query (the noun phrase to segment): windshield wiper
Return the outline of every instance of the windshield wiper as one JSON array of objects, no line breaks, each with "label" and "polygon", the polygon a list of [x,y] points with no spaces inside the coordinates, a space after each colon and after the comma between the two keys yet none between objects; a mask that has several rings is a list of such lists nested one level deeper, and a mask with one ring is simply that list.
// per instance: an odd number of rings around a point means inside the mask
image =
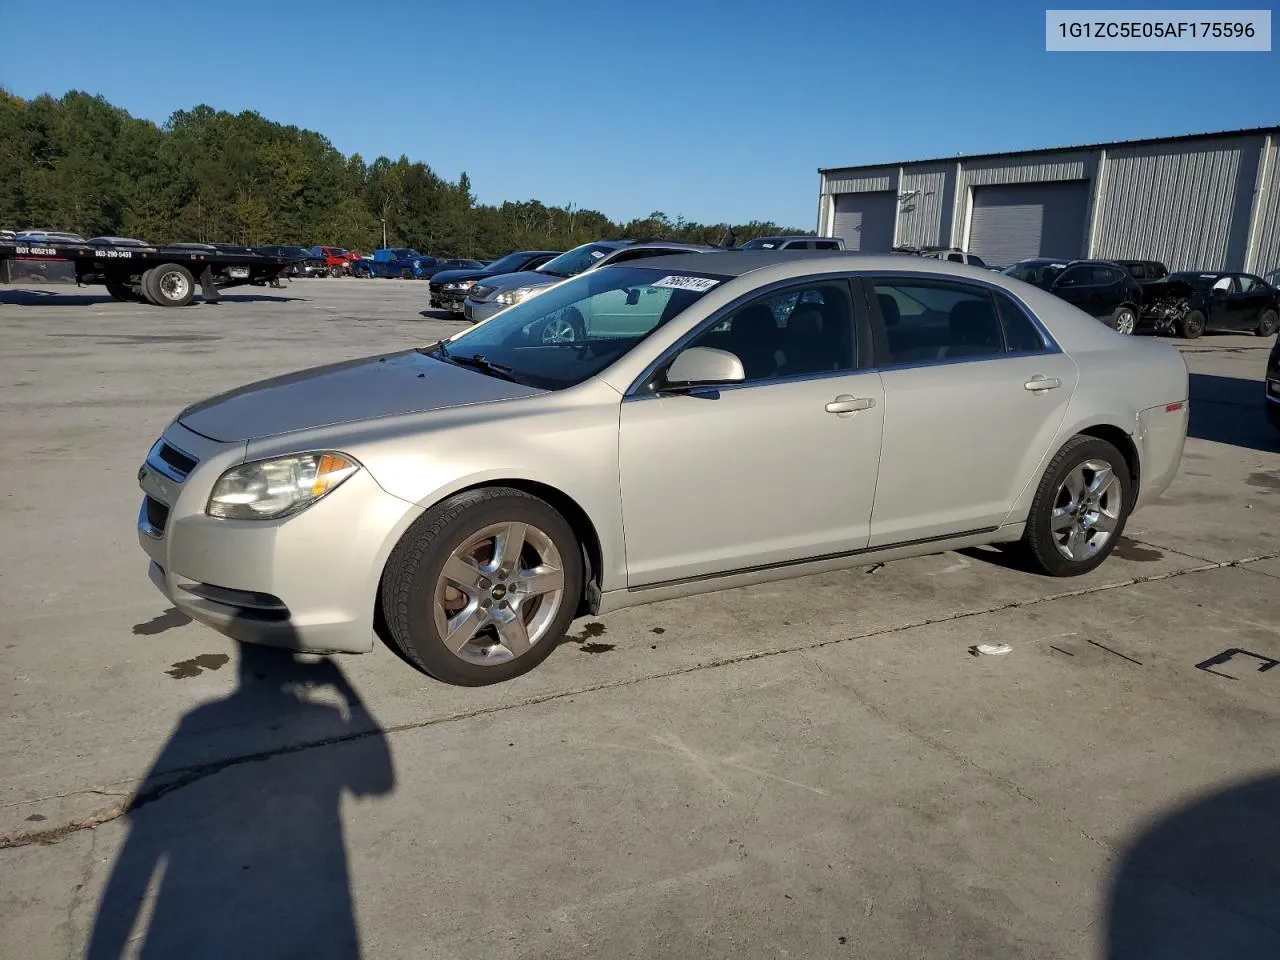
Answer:
[{"label": "windshield wiper", "polygon": [[522,380],[516,375],[511,367],[491,362],[481,355],[460,356],[444,353],[448,361],[458,365],[468,366],[495,377],[519,384],[523,384]]},{"label": "windshield wiper", "polygon": [[564,279],[565,278],[569,278],[570,275],[554,271],[539,268],[536,272]]}]

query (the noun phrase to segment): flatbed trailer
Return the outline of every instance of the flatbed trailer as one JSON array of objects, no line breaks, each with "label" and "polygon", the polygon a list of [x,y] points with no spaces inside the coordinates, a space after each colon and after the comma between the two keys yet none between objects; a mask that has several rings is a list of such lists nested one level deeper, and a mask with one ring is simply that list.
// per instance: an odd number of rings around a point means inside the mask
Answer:
[{"label": "flatbed trailer", "polygon": [[102,284],[116,300],[151,303],[158,306],[175,307],[190,304],[199,285],[201,297],[208,302],[217,302],[220,290],[243,285],[262,285],[279,279],[292,262],[285,258],[263,256],[243,248],[233,249],[211,244],[172,244],[167,246],[75,243],[28,243],[0,240],[0,280],[8,281],[8,264],[13,261],[68,262],[73,266],[78,285]]}]

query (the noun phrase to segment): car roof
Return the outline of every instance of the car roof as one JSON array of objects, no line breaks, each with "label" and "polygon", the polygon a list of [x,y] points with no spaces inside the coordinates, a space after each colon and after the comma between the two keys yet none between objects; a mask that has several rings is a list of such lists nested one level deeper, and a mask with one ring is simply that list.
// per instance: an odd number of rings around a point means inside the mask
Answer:
[{"label": "car roof", "polygon": [[626,267],[663,269],[737,277],[762,269],[783,265],[803,265],[813,269],[795,269],[792,274],[797,277],[842,270],[936,273],[942,272],[970,278],[989,275],[990,271],[968,265],[898,253],[874,254],[835,250],[825,251],[801,250],[717,250],[703,253],[684,253],[650,258],[637,262],[627,262]]}]

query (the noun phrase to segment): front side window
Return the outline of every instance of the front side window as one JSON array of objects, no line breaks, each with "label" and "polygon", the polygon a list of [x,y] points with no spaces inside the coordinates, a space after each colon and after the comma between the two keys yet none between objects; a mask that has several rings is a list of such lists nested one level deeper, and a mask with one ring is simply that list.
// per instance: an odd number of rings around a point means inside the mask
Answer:
[{"label": "front side window", "polygon": [[838,242],[834,240],[816,240],[811,242],[814,249],[825,250],[838,250],[839,246]]},{"label": "front side window", "polygon": [[1091,285],[1096,282],[1094,278],[1094,269],[1086,265],[1077,265],[1067,269],[1054,281],[1056,286],[1062,287],[1083,286]]},{"label": "front side window", "polygon": [[852,370],[855,364],[852,311],[848,287],[842,282],[825,281],[799,285],[765,295],[739,307],[693,339],[688,346],[710,347],[734,353],[742,362],[747,382],[760,382],[789,377],[808,376]]},{"label": "front side window", "polygon": [[1241,293],[1250,293],[1259,281],[1257,278],[1247,275],[1240,275],[1237,279]]},{"label": "front side window", "polygon": [[[985,288],[950,281],[879,279],[872,283],[884,326],[888,351],[887,364],[892,365],[928,363],[961,359],[981,359],[1003,355],[1006,351],[1005,330],[993,294]],[[1032,328],[1033,339],[1010,317],[1010,332],[1022,346],[1015,349],[1043,349],[1043,342]],[[1011,303],[1005,310],[1016,310]]]},{"label": "front side window", "polygon": [[472,367],[484,373],[551,390],[571,387],[597,374],[728,278],[624,265],[586,272],[576,278],[545,287],[545,291],[505,310],[477,326],[427,353],[443,361]]},{"label": "front side window", "polygon": [[764,237],[754,239],[746,242],[741,245],[740,249],[747,250],[772,249],[776,249],[780,248],[781,243],[778,238],[772,238]]}]

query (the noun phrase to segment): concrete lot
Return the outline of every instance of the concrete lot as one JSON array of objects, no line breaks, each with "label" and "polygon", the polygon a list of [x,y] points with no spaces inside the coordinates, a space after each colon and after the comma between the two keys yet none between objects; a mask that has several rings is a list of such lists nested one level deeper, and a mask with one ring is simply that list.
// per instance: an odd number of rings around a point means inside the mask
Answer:
[{"label": "concrete lot", "polygon": [[[247,650],[174,613],[150,584],[135,536],[137,468],[154,438],[186,402],[284,370],[428,342],[458,325],[424,317],[424,283],[319,279],[174,311],[114,303],[90,288],[0,288],[0,597],[6,713],[0,763],[0,955],[29,958],[133,955],[199,957],[620,957],[1130,958],[1280,956],[1280,669],[1233,649],[1280,661],[1280,439],[1261,421],[1260,381],[1269,341],[1212,335],[1183,348],[1193,375],[1192,433],[1180,477],[1163,500],[1135,515],[1117,555],[1091,576],[1062,582],[1003,567],[1000,553],[949,554],[637,609],[576,625],[573,638],[532,674],[496,688],[451,689],[413,671],[387,649],[331,662]],[[1010,642],[1012,655],[974,658],[978,642]]]}]

